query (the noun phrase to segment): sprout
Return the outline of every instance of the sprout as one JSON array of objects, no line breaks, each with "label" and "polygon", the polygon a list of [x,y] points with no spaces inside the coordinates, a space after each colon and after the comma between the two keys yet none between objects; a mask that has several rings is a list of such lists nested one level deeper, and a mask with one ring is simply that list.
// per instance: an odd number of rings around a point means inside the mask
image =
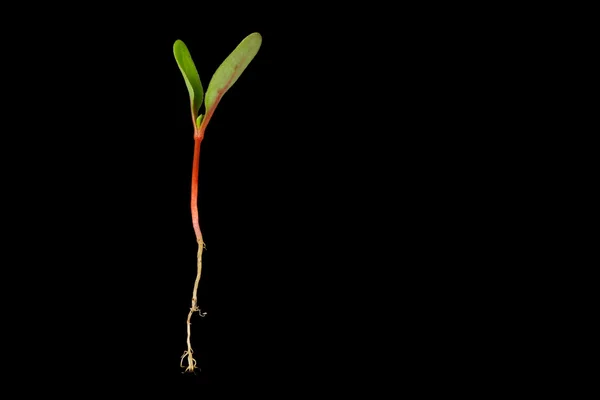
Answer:
[{"label": "sprout", "polygon": [[[184,358],[188,357],[186,371],[193,372],[196,367],[196,360],[192,357],[193,351],[191,345],[191,317],[196,310],[203,317],[206,313],[201,312],[197,304],[197,294],[202,268],[202,253],[205,247],[199,223],[197,201],[198,197],[198,177],[200,146],[207,126],[223,96],[238,79],[258,52],[263,39],[259,33],[253,33],[244,38],[241,42],[216,70],[209,84],[205,96],[198,72],[188,49],[183,41],[177,40],[174,44],[173,50],[176,61],[183,76],[189,93],[192,120],[194,127],[194,149],[191,192],[191,206],[192,222],[198,245],[197,262],[197,274],[193,290],[191,307],[187,319],[187,349],[182,356],[181,365],[183,367]],[[198,114],[204,100],[205,114]]]}]

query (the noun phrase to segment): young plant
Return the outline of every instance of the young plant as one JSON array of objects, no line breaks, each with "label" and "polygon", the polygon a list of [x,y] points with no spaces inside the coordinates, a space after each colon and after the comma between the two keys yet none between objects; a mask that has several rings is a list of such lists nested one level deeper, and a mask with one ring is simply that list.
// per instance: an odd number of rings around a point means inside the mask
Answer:
[{"label": "young plant", "polygon": [[[201,312],[197,304],[197,294],[202,268],[202,254],[205,247],[200,227],[198,213],[198,177],[200,154],[200,147],[208,124],[213,115],[216,108],[223,96],[237,80],[258,52],[262,42],[261,34],[255,32],[243,39],[239,44],[217,69],[209,83],[205,96],[198,72],[186,45],[180,40],[175,41],[173,49],[175,58],[186,84],[189,94],[192,120],[194,128],[194,150],[192,170],[191,195],[191,208],[192,222],[198,246],[197,257],[197,274],[193,290],[191,306],[187,319],[187,349],[181,358],[181,366],[184,367],[184,360],[187,356],[187,364],[186,371],[193,372],[196,367],[196,361],[193,357],[193,353],[191,345],[191,317],[196,310],[203,317],[206,313]],[[198,114],[203,103],[203,99],[205,107],[204,114]]]}]

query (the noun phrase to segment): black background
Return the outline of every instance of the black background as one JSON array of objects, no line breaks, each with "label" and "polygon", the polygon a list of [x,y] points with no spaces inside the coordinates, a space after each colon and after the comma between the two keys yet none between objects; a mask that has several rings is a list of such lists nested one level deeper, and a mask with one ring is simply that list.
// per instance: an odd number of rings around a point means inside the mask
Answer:
[{"label": "black background", "polygon": [[[148,6],[135,12],[97,8],[72,11],[76,17],[44,18],[44,10],[11,15],[24,22],[5,36],[5,116],[15,121],[4,137],[5,207],[4,226],[10,238],[5,247],[10,266],[4,269],[8,330],[15,343],[5,350],[18,360],[12,369],[27,388],[79,393],[81,389],[134,394],[139,391],[174,393],[214,383],[238,389],[252,385],[279,391],[334,381],[349,387],[369,379],[415,381],[449,367],[456,359],[452,328],[471,305],[456,286],[468,285],[473,275],[446,267],[481,262],[486,243],[480,234],[498,215],[490,215],[486,205],[498,192],[483,186],[496,173],[482,168],[494,152],[489,143],[471,132],[498,131],[504,123],[491,117],[483,99],[504,84],[486,73],[503,60],[484,49],[502,50],[495,38],[473,35],[484,28],[450,20],[438,9],[341,13],[278,7],[235,9],[228,17],[203,7],[163,9]],[[198,302],[206,317],[193,316],[192,342],[201,373],[183,374],[178,362],[186,346],[186,321],[196,270],[196,244],[190,216],[190,183],[194,141],[187,89],[171,51],[175,39],[184,40],[193,56],[205,89],[215,69],[246,35],[259,31],[264,39],[259,53],[218,105],[201,147],[199,217],[207,246]],[[495,263],[500,254],[489,252],[487,262]]]}]

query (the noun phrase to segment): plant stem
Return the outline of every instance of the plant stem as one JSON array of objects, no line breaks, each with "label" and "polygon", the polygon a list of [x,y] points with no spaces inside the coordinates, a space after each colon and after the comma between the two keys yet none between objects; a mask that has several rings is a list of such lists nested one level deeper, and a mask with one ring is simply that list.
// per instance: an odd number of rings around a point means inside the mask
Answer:
[{"label": "plant stem", "polygon": [[193,164],[191,186],[191,207],[192,221],[194,230],[196,237],[197,243],[203,243],[201,230],[199,224],[198,201],[198,185],[199,167],[200,155],[201,139],[197,137],[194,137],[194,143],[195,141],[194,149]]},{"label": "plant stem", "polygon": [[192,174],[191,193],[191,210],[193,227],[198,245],[197,262],[197,274],[193,290],[191,306],[187,319],[187,348],[182,357],[181,365],[183,368],[183,360],[187,355],[187,364],[186,371],[193,372],[196,366],[196,361],[193,357],[193,352],[191,344],[191,317],[196,310],[202,317],[207,313],[201,313],[197,303],[197,293],[201,275],[202,265],[202,254],[205,246],[199,224],[198,201],[198,180],[199,172],[200,146],[203,135],[197,135],[198,128],[196,128],[194,138],[195,143]]}]

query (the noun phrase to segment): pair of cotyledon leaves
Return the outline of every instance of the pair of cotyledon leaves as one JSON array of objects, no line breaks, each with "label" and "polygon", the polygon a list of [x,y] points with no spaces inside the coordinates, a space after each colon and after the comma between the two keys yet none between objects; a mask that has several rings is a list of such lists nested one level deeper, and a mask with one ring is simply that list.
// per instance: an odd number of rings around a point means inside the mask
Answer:
[{"label": "pair of cotyledon leaves", "polygon": [[[224,94],[237,80],[258,52],[262,42],[261,34],[255,32],[244,38],[228,57],[222,63],[213,75],[205,95],[203,89],[200,78],[187,46],[180,40],[175,41],[173,49],[175,58],[184,78],[190,97],[192,117],[196,124],[196,135],[203,134],[204,129],[212,116],[216,107]],[[197,115],[204,100],[206,116],[203,120],[203,115]]]}]

